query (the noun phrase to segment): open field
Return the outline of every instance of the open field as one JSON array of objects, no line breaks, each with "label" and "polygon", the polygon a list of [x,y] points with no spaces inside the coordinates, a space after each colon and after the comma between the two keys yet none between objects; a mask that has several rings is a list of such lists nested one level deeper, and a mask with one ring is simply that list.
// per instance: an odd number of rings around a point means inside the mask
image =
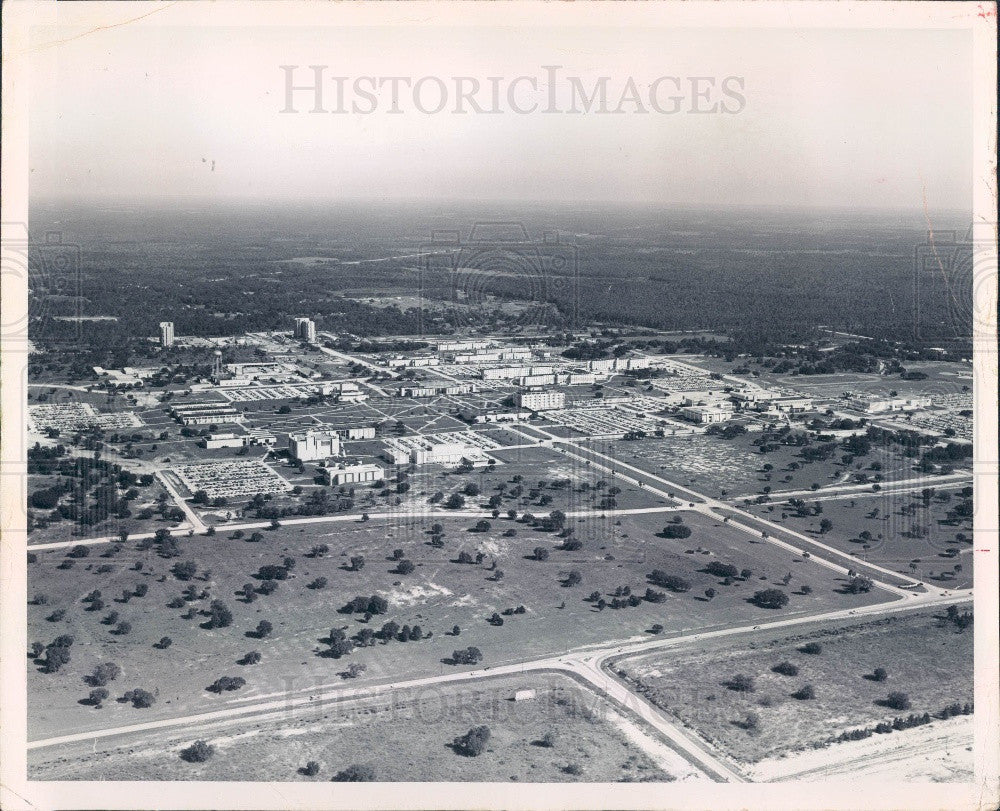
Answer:
[{"label": "open field", "polygon": [[[651,513],[568,520],[583,548],[567,552],[555,536],[502,518],[486,532],[468,532],[475,518],[442,514],[419,519],[379,519],[284,527],[263,532],[259,542],[231,538],[229,532],[178,539],[179,557],[164,560],[154,549],[139,551],[133,541],[108,561],[115,569],[98,577],[80,562],[69,570],[57,568],[66,555],[60,550],[38,551],[38,562],[29,566],[29,594],[45,594],[47,604],[29,606],[29,640],[45,644],[60,634],[73,634],[72,661],[54,674],[29,663],[30,738],[216,707],[222,699],[204,691],[217,677],[240,675],[248,681],[239,698],[276,692],[290,675],[305,685],[337,682],[348,663],[361,662],[369,669],[361,681],[441,673],[454,666],[443,663],[457,647],[479,646],[487,665],[538,658],[582,645],[647,637],[651,625],[661,624],[666,632],[717,627],[868,604],[885,599],[882,593],[844,594],[845,579],[823,567],[695,513],[682,514],[693,535],[685,540],[665,540],[655,535],[676,513]],[[112,702],[99,711],[78,703],[89,692],[83,678],[102,660],[115,661],[124,671],[114,688],[160,690],[156,705],[143,710]],[[362,647],[340,660],[324,657],[330,628],[344,628],[349,637],[368,627],[377,632],[387,620],[418,626],[434,635],[417,642],[391,642]],[[660,569],[689,581],[688,593],[666,592],[663,602],[603,609],[586,599],[595,590],[610,604],[619,587],[643,596],[652,570]],[[282,566],[285,557],[293,562],[273,595],[255,594],[252,603],[243,595],[244,584],[261,589],[260,566]],[[365,623],[362,616],[337,613],[354,596],[374,594],[387,599],[386,611]],[[788,591],[791,603],[779,612],[748,603],[754,591],[772,586]],[[737,578],[729,585],[704,569],[713,560],[752,570],[749,581]],[[211,599],[221,599],[234,615],[231,626],[203,629]],[[411,574],[399,574],[389,552],[396,547],[416,566]],[[198,569],[190,581],[171,572],[176,562],[193,561]],[[502,627],[487,623],[491,614],[520,606],[525,613],[506,617]],[[80,600],[95,588],[102,592],[103,607],[93,612]],[[444,525],[443,548],[429,545],[434,522]],[[271,623],[274,631],[262,640],[251,634],[261,619]],[[260,651],[263,661],[254,665],[235,664],[249,651]],[[306,556],[317,543],[330,546],[325,557]],[[141,583],[149,590],[143,597],[122,598]],[[550,551],[547,560],[530,560],[536,546]],[[173,640],[168,651],[151,647],[165,635]],[[579,586],[563,585],[572,570],[581,573]],[[350,571],[350,557],[365,557],[361,571]],[[110,626],[101,622],[113,610],[119,615]],[[128,633],[115,632],[119,621],[131,624]],[[67,613],[55,621],[45,620],[60,608]],[[457,639],[448,633],[454,624],[462,629]],[[712,600],[702,594],[708,587],[718,592]],[[463,551],[473,563],[456,562]],[[325,577],[323,589],[313,582]]]},{"label": "open field", "polygon": [[[736,761],[751,764],[786,753],[800,752],[825,743],[845,731],[912,714],[935,713],[956,701],[963,705],[973,700],[973,641],[971,628],[959,631],[941,611],[888,618],[840,628],[827,628],[792,636],[766,636],[723,644],[713,643],[697,651],[675,651],[621,660],[615,667],[636,682],[642,693]],[[906,692],[913,707],[899,711],[879,704],[892,691]],[[736,690],[732,680],[739,675],[749,676],[754,685],[751,691]],[[786,660],[798,669],[796,676],[782,675],[771,669]],[[804,701],[791,696],[806,685],[813,685],[815,698]],[[816,655],[802,652],[804,644],[818,642],[822,651]],[[885,681],[878,681],[871,675],[879,666],[889,673]],[[759,718],[755,729],[746,729],[746,719],[751,712]]]},{"label": "open field", "polygon": [[[751,512],[813,537],[819,541],[855,555],[861,560],[885,566],[908,576],[935,583],[943,587],[959,589],[972,587],[974,555],[972,548],[972,515],[961,517],[950,514],[961,501],[961,489],[944,485],[933,486],[933,479],[926,484],[933,489],[935,495],[925,502],[920,490],[896,493],[889,491],[877,493],[864,492],[836,498],[804,499],[811,510],[819,503],[822,513],[802,517],[786,503],[752,506]],[[820,531],[820,522],[829,520],[833,525],[826,533]]]},{"label": "open field", "polygon": [[[31,753],[29,771],[33,779],[329,781],[337,771],[355,764],[371,767],[378,781],[495,781],[566,782],[669,781],[692,774],[692,768],[669,748],[626,723],[623,717],[565,676],[541,674],[528,678],[508,677],[418,691],[401,691],[377,699],[324,707],[304,713],[275,713],[273,717],[245,722],[245,727],[147,734],[129,744],[93,751],[88,743]],[[477,757],[462,756],[451,749],[452,740],[478,725],[488,725],[491,735],[486,751]],[[217,748],[207,763],[187,763],[179,752],[198,738]],[[320,763],[320,772],[311,778],[299,772],[309,760]],[[535,690],[535,698],[515,702],[511,699],[517,690]],[[545,734],[554,734],[554,745],[548,748],[540,743]]]},{"label": "open field", "polygon": [[[886,482],[912,475],[913,461],[883,448],[873,448],[869,455],[847,466],[842,463],[839,453],[827,461],[808,461],[802,458],[798,447],[783,445],[764,455],[752,444],[760,435],[750,433],[729,440],[707,435],[690,435],[659,439],[649,438],[636,442],[623,441],[609,444],[604,451],[648,471],[701,491],[710,496],[727,498],[754,497],[768,488],[776,493],[785,490],[810,490],[816,483],[819,492],[830,486],[851,482],[853,473],[874,463],[881,465],[879,472]],[[764,465],[770,465],[771,469],[764,471]]]}]

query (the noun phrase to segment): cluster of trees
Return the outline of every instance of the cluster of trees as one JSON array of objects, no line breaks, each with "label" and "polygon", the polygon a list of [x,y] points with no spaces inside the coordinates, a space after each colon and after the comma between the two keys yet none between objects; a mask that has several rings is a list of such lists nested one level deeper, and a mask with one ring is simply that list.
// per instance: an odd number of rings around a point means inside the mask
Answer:
[{"label": "cluster of trees", "polygon": [[656,569],[649,573],[648,578],[651,583],[674,592],[685,592],[691,589],[691,583],[687,580],[681,577],[667,573],[660,569]]},{"label": "cluster of trees", "polygon": [[787,594],[779,589],[772,588],[755,592],[750,602],[759,607],[771,609],[779,609],[784,607],[789,603],[789,598]]},{"label": "cluster of trees", "polygon": [[454,664],[473,665],[478,663],[482,658],[482,652],[477,647],[471,646],[464,649],[459,649],[454,651],[451,658]]},{"label": "cluster of trees", "polygon": [[359,613],[371,616],[383,614],[388,610],[388,603],[386,599],[378,595],[372,595],[368,597],[357,596],[351,600],[339,609],[337,613],[346,614],[354,614]]}]

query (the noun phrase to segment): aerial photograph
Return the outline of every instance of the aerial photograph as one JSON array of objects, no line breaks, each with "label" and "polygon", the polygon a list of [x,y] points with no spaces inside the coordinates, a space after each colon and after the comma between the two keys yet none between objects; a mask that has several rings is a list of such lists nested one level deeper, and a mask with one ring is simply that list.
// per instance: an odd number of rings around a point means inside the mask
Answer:
[{"label": "aerial photograph", "polygon": [[38,29],[32,81],[25,415],[26,509],[26,770],[30,781],[203,781],[431,783],[658,783],[663,805],[687,784],[815,782],[972,783],[975,769],[974,582],[977,562],[974,439],[975,258],[972,96],[972,41],[963,29],[672,30],[629,26],[616,38],[597,28],[427,28],[418,50],[391,28],[230,28],[222,40],[163,16],[71,37],[73,26]]}]

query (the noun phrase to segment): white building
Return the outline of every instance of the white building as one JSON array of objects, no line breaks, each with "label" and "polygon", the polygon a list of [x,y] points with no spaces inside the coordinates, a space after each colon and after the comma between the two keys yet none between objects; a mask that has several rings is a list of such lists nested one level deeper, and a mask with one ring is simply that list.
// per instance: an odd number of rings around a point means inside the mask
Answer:
[{"label": "white building", "polygon": [[174,326],[173,322],[165,321],[159,323],[160,337],[160,345],[163,347],[169,347],[173,345],[175,340],[174,330]]},{"label": "white building", "polygon": [[708,424],[725,422],[732,418],[733,414],[732,409],[726,409],[701,406],[684,407],[681,412],[681,416],[689,421],[701,424]]},{"label": "white building", "polygon": [[338,429],[337,432],[341,437],[350,440],[361,440],[374,439],[376,435],[376,428],[369,426],[354,427],[343,429]]},{"label": "white building", "polygon": [[234,433],[212,433],[205,437],[200,444],[207,449],[235,448],[239,448],[246,444],[245,438]]},{"label": "white building", "polygon": [[540,391],[538,392],[520,392],[515,397],[515,402],[519,408],[527,409],[533,411],[539,411],[565,408],[565,393],[558,391]]},{"label": "white building", "polygon": [[365,463],[367,464],[342,464],[332,467],[322,468],[322,474],[327,485],[339,485],[369,483],[384,480],[385,476],[384,469],[377,465]]},{"label": "white building", "polygon": [[351,403],[363,402],[368,397],[355,382],[342,382],[334,385],[338,402]]},{"label": "white building", "polygon": [[848,399],[847,403],[854,409],[868,413],[881,413],[901,411],[912,411],[927,408],[931,405],[931,397],[887,398],[882,398],[866,396],[855,396]]},{"label": "white building", "polygon": [[295,328],[294,333],[295,337],[310,343],[316,343],[316,329],[315,322],[308,318],[295,318]]},{"label": "white building", "polygon": [[291,434],[289,438],[289,446],[290,456],[303,462],[323,459],[339,455],[341,451],[341,442],[340,435],[335,431],[309,431],[301,433]]}]

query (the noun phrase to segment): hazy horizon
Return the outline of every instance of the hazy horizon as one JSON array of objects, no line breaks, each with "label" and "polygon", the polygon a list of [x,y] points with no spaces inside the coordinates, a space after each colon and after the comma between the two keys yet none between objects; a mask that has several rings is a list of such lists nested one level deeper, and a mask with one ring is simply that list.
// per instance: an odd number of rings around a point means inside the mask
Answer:
[{"label": "hazy horizon", "polygon": [[[32,196],[279,201],[416,201],[745,207],[970,210],[972,199],[972,39],[962,30],[728,29],[430,28],[418,32],[389,27],[188,28],[143,23],[71,37],[72,30],[37,29],[31,81],[30,162]],[[283,65],[296,65],[295,84],[308,81],[307,65],[326,65],[325,76],[439,78],[447,85],[458,77],[536,78],[539,97],[554,92],[564,113],[577,97],[563,79],[575,77],[590,91],[606,76],[610,110],[631,80],[646,105],[618,104],[621,114],[489,114],[421,113],[404,88],[401,114],[389,112],[386,88],[375,113],[310,114],[310,91],[293,93],[296,114],[281,114],[287,98]],[[663,76],[682,77],[681,112],[664,116],[647,108],[650,91]],[[688,79],[710,78],[715,88],[707,102],[736,113],[694,114]],[[739,77],[743,108],[718,90],[727,77]],[[561,65],[559,80],[546,85],[545,65]],[[332,85],[324,84],[325,107],[333,106]],[[43,46],[66,34],[58,47]]]}]

